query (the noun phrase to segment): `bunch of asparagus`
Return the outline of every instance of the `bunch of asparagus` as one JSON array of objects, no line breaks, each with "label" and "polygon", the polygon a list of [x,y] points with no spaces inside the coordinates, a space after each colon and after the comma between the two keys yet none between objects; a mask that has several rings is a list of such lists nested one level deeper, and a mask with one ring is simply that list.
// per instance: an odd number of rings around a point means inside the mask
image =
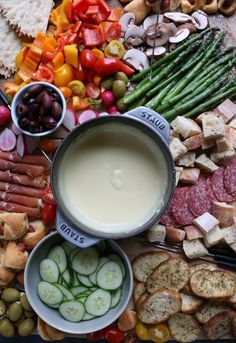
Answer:
[{"label": "bunch of asparagus", "polygon": [[233,75],[232,69],[236,64],[236,53],[234,48],[230,47],[225,49],[221,48],[226,32],[217,32],[218,28],[209,28],[203,32],[192,35],[185,43],[181,45],[175,50],[158,59],[152,66],[152,78],[149,77],[150,67],[147,68],[135,75],[130,81],[136,83],[133,91],[126,95],[124,100],[130,109],[143,105],[153,109],[160,113],[169,121],[173,120],[177,115],[182,115],[186,117],[192,117],[210,109],[216,106],[227,98],[231,98],[236,96],[236,75]]}]

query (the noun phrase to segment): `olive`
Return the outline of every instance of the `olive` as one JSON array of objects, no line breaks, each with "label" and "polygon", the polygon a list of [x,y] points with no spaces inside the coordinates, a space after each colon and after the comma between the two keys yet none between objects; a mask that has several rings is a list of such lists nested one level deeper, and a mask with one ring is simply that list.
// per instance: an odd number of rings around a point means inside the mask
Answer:
[{"label": "olive", "polygon": [[54,89],[50,88],[51,87],[46,87],[45,90],[50,96],[53,92],[54,94]]},{"label": "olive", "polygon": [[106,90],[108,90],[112,88],[113,83],[113,79],[112,77],[108,77],[106,78],[105,78],[101,81],[100,86],[104,88]]},{"label": "olive", "polygon": [[6,305],[3,300],[0,300],[0,316],[4,315],[6,311]]},{"label": "olive", "polygon": [[35,84],[31,86],[30,86],[27,91],[29,91],[27,92],[31,95],[36,95],[42,91],[42,86],[39,84]]},{"label": "olive", "polygon": [[33,320],[29,318],[28,318],[24,320],[19,324],[18,328],[18,332],[20,336],[26,336],[30,335],[30,333],[34,330],[35,324]]},{"label": "olive", "polygon": [[33,114],[33,116],[37,117],[39,113],[40,109],[40,106],[36,103],[33,104],[28,107],[28,109],[30,114]]},{"label": "olive", "polygon": [[123,72],[117,72],[115,75],[115,80],[121,80],[125,82],[127,86],[128,80],[129,82],[127,75]]},{"label": "olive", "polygon": [[43,117],[43,116],[47,115],[47,112],[42,106],[39,111],[39,115]]},{"label": "olive", "polygon": [[29,92],[26,92],[26,93],[22,95],[22,100],[23,102],[27,102],[29,100],[30,96]]},{"label": "olive", "polygon": [[45,92],[42,97],[42,104],[45,109],[50,109],[52,104],[52,100],[50,96],[47,92]]},{"label": "olive", "polygon": [[40,103],[42,102],[42,99],[45,93],[46,94],[48,93],[44,90],[45,91],[40,92],[37,97],[37,102]]},{"label": "olive", "polygon": [[115,80],[113,83],[112,89],[114,94],[117,98],[120,98],[124,96],[126,92],[126,85],[124,81],[120,80]]},{"label": "olive", "polygon": [[19,126],[23,129],[24,129],[28,128],[29,124],[29,118],[27,117],[23,117],[25,118],[20,118],[18,122]]},{"label": "olive", "polygon": [[52,129],[56,127],[57,126],[57,122],[56,121],[53,117],[49,116],[44,116],[42,119],[42,123],[44,124],[47,129]]},{"label": "olive", "polygon": [[62,108],[60,104],[56,101],[53,101],[52,106],[52,116],[57,120],[59,120],[61,117],[62,112]]},{"label": "olive", "polygon": [[32,119],[32,120],[29,121],[29,125],[30,129],[34,129],[37,128],[38,124],[37,121]]},{"label": "olive", "polygon": [[25,311],[24,314],[26,318],[33,318],[35,316],[35,312],[33,310],[31,311]]},{"label": "olive", "polygon": [[13,288],[7,288],[3,290],[1,297],[2,300],[8,303],[10,303],[20,300],[20,293],[17,289]]},{"label": "olive", "polygon": [[32,308],[25,293],[23,294],[22,294],[20,299],[20,303],[24,310],[28,311],[32,311]]},{"label": "olive", "polygon": [[27,101],[27,105],[30,106],[34,104],[37,104],[37,100],[35,98],[31,98]]},{"label": "olive", "polygon": [[19,117],[23,117],[27,115],[28,111],[28,106],[22,103],[21,103],[19,104],[18,104],[16,109],[17,113],[17,114]]},{"label": "olive", "polygon": [[23,313],[23,309],[21,305],[20,304],[15,302],[16,303],[13,303],[9,306],[8,311],[8,318],[12,321],[14,322],[19,320],[21,317]]},{"label": "olive", "polygon": [[51,98],[53,102],[54,101],[60,102],[60,98],[57,93],[55,93],[55,92],[51,94]]},{"label": "olive", "polygon": [[4,336],[5,337],[10,337],[14,336],[15,332],[14,326],[13,325],[8,318],[3,318],[5,319],[0,320],[0,335]]},{"label": "olive", "polygon": [[14,325],[14,327],[18,328],[21,322],[27,318],[23,315],[22,316],[18,321],[17,321],[13,323]]},{"label": "olive", "polygon": [[116,101],[116,106],[119,111],[123,111],[127,109],[127,106],[124,102],[124,97],[120,98]]}]

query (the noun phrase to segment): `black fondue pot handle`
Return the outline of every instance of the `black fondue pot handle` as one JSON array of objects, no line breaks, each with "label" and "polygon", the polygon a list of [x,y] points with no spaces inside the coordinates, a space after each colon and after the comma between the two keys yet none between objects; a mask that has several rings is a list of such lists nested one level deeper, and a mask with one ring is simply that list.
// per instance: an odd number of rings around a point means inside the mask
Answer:
[{"label": "black fondue pot handle", "polygon": [[155,130],[158,134],[162,136],[168,145],[169,143],[170,128],[169,124],[161,115],[154,111],[150,109],[143,106],[141,106],[125,113],[124,115],[129,117],[133,117],[140,122],[143,122],[148,126]]}]

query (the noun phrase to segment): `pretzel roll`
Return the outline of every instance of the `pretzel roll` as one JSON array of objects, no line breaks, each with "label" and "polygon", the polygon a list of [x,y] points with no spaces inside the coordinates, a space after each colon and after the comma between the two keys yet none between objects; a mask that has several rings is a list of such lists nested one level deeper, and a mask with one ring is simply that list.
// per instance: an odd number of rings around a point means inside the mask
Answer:
[{"label": "pretzel roll", "polygon": [[213,14],[217,12],[218,8],[217,0],[207,0],[202,8],[202,10],[208,14]]},{"label": "pretzel roll", "polygon": [[218,0],[218,10],[224,14],[224,15],[229,16],[233,15],[236,10],[236,1],[234,0]]},{"label": "pretzel roll", "polygon": [[26,214],[24,213],[18,213],[0,212],[0,238],[6,240],[15,240],[19,239],[24,236],[27,230],[28,226],[28,219]]},{"label": "pretzel roll", "polygon": [[186,14],[190,14],[196,10],[197,10],[196,3],[196,1],[194,0],[182,0],[181,4],[181,8],[182,12]]},{"label": "pretzel roll", "polygon": [[27,232],[21,241],[25,246],[27,250],[32,250],[42,238],[44,238],[46,234],[46,228],[42,221],[40,220],[34,220],[36,221],[29,222],[29,227]]},{"label": "pretzel roll", "polygon": [[5,248],[1,247],[0,248],[0,286],[6,286],[12,282],[15,276],[15,272],[8,270],[4,265],[4,260]]}]

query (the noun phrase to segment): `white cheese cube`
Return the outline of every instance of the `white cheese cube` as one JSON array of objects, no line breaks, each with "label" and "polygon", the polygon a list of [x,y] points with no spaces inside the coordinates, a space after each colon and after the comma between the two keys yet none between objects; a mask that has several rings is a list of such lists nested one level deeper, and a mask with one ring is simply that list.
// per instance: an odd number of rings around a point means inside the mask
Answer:
[{"label": "white cheese cube", "polygon": [[197,157],[195,161],[195,165],[201,169],[202,170],[207,172],[212,173],[219,168],[218,167],[218,166],[208,158],[205,154],[201,154],[201,155]]},{"label": "white cheese cube", "polygon": [[223,239],[223,234],[221,230],[218,226],[215,226],[213,229],[204,236],[203,240],[206,247],[210,247],[220,243]]},{"label": "white cheese cube", "polygon": [[219,224],[219,220],[217,219],[209,213],[207,212],[205,212],[205,213],[198,217],[193,220],[193,222],[204,234],[208,234],[211,230],[213,230],[215,226]]},{"label": "white cheese cube", "polygon": [[236,106],[230,99],[226,99],[226,100],[219,105],[218,105],[216,109],[217,113],[219,113],[222,117],[225,123],[226,123],[236,115]]},{"label": "white cheese cube", "polygon": [[185,240],[183,242],[183,249],[186,256],[190,259],[194,259],[199,257],[204,256],[208,254],[208,251],[200,239],[196,239],[194,240],[189,241]]},{"label": "white cheese cube", "polygon": [[183,169],[183,167],[181,167],[175,166],[176,182],[175,183],[177,187],[181,173]]},{"label": "white cheese cube", "polygon": [[179,138],[173,138],[170,143],[170,150],[172,154],[174,160],[176,160],[182,156],[186,153],[188,149],[187,148],[180,140]]},{"label": "white cheese cube", "polygon": [[203,115],[202,121],[203,131],[203,135],[205,140],[210,140],[222,137],[225,135],[224,122],[223,118],[221,117],[217,117],[217,116],[213,114],[209,114],[204,116]]},{"label": "white cheese cube", "polygon": [[176,163],[178,166],[193,167],[194,167],[194,162],[196,157],[196,153],[194,152],[189,151],[176,161]]},{"label": "white cheese cube", "polygon": [[166,229],[164,225],[158,224],[153,226],[147,231],[147,238],[149,242],[160,242],[165,240],[166,234]]},{"label": "white cheese cube", "polygon": [[236,227],[234,226],[229,226],[231,227],[222,228],[222,231],[224,239],[227,244],[232,244],[236,242]]}]

